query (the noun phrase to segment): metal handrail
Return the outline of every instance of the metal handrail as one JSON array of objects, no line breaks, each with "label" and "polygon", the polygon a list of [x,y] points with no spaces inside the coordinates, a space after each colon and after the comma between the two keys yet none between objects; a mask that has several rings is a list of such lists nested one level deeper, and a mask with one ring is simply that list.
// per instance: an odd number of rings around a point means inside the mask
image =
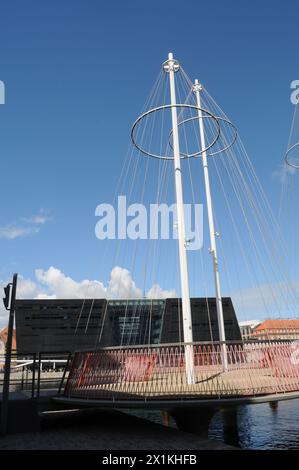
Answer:
[{"label": "metal handrail", "polygon": [[279,343],[290,343],[296,340],[287,338],[271,340],[267,339],[263,340],[253,337],[254,338],[249,338],[238,340],[214,341],[200,341],[189,343],[178,342],[176,343],[159,343],[131,345],[113,346],[102,346],[93,349],[89,348],[85,348],[79,349],[74,351],[74,353],[87,352],[94,352],[116,350],[128,350],[132,349],[136,350],[141,349],[150,349],[166,347],[183,347],[188,344],[192,344],[194,346],[202,346],[200,345],[212,346],[231,345],[231,346],[235,345],[240,346],[248,344],[259,343],[265,344],[272,343],[270,344]]},{"label": "metal handrail", "polygon": [[255,396],[294,391],[299,391],[299,361],[295,360],[299,353],[292,342],[279,341],[243,342],[238,345],[227,345],[227,367],[223,367],[223,358],[221,345],[194,344],[193,352],[194,358],[194,376],[191,385],[186,379],[184,347],[174,344],[170,346],[156,345],[152,348],[143,347],[125,348],[106,348],[96,351],[83,351],[75,353],[64,393],[67,398],[109,400],[115,401],[123,399],[142,400],[168,399],[175,397],[184,399],[200,397]]},{"label": "metal handrail", "polygon": [[[60,391],[66,376],[67,370],[69,366],[71,355],[70,351],[60,352],[43,352],[37,353],[33,352],[24,354],[15,351],[11,353],[11,360],[12,364],[16,361],[21,362],[23,359],[25,363],[20,365],[17,370],[12,367],[9,384],[11,389],[13,386],[14,391],[19,390],[31,390],[31,399],[37,398],[40,396],[41,388],[46,384],[57,383],[57,387]],[[59,371],[59,376],[57,377],[45,377],[41,366],[46,362],[55,362],[55,358],[59,363],[59,370],[63,365],[63,370]],[[4,369],[0,376],[0,385],[3,385],[4,379]],[[6,353],[0,356],[0,362],[5,362]],[[14,375],[21,372],[21,377],[18,378]],[[25,368],[26,370],[27,376],[25,380],[24,373]],[[60,373],[62,374],[63,380],[60,377]],[[66,355],[65,359],[61,359]]]}]

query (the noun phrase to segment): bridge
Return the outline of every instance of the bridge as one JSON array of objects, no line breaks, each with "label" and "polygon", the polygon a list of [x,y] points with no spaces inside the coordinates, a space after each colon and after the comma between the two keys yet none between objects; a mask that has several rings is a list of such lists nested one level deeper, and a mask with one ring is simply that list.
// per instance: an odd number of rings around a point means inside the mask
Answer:
[{"label": "bridge", "polygon": [[104,348],[96,351],[81,351],[75,353],[63,394],[59,400],[76,402],[82,404],[91,402],[105,404],[109,406],[157,406],[173,404],[184,406],[222,403],[231,404],[240,402],[249,403],[295,398],[299,398],[299,377],[298,344],[284,341],[266,341],[262,342],[248,342],[236,344],[226,344],[226,353],[227,363],[225,368],[223,361],[223,344],[193,344],[194,377],[191,384],[187,381],[185,362],[185,350],[183,345],[163,345]]}]

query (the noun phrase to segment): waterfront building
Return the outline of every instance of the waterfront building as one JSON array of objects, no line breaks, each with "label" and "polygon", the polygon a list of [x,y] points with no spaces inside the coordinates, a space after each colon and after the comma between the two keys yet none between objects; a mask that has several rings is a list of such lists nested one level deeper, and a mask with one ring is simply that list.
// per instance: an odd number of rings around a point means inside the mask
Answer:
[{"label": "waterfront building", "polygon": [[251,337],[255,339],[262,340],[299,340],[299,319],[269,319],[262,322],[254,328]]},{"label": "waterfront building", "polygon": [[[121,300],[91,299],[58,300],[54,299],[16,300],[16,327],[17,349],[19,353],[46,352],[59,352],[74,351],[79,349],[115,346],[126,346],[168,343],[177,344],[183,342],[183,328],[181,299],[175,298],[166,299],[125,299]],[[191,304],[192,322],[195,342],[204,341],[210,342],[219,340],[216,303],[215,298],[191,298]],[[223,298],[223,304],[225,327],[228,341],[241,341],[241,335],[231,298]]]}]

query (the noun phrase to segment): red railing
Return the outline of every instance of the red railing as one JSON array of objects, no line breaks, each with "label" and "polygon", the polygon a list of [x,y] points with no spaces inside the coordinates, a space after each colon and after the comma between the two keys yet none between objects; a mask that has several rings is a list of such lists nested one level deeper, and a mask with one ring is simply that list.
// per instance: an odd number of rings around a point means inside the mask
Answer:
[{"label": "red railing", "polygon": [[198,344],[193,346],[194,368],[193,385],[186,382],[184,346],[174,345],[147,347],[107,348],[96,351],[80,352],[75,353],[70,372],[64,393],[66,397],[74,398],[108,400],[130,399],[134,400],[178,398],[246,396],[299,391],[299,343],[293,343],[278,342],[252,343],[226,346],[227,351],[228,367],[224,371],[222,363],[222,345],[206,345]]}]

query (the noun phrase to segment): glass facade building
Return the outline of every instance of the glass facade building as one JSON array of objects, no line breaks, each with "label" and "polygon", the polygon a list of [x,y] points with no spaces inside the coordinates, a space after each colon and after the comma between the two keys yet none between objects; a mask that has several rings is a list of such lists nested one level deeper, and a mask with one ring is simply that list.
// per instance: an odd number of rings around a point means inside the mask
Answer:
[{"label": "glass facade building", "polygon": [[[167,299],[127,299],[121,300],[89,299],[60,300],[56,299],[16,300],[16,327],[17,349],[20,353],[73,351],[83,349],[93,349],[110,346],[126,346],[181,342],[183,337],[181,299],[177,298]],[[215,298],[191,298],[191,305],[193,332],[194,342],[219,340],[216,305]],[[241,340],[240,330],[231,299],[223,298],[224,321],[227,341],[237,341]]]}]

